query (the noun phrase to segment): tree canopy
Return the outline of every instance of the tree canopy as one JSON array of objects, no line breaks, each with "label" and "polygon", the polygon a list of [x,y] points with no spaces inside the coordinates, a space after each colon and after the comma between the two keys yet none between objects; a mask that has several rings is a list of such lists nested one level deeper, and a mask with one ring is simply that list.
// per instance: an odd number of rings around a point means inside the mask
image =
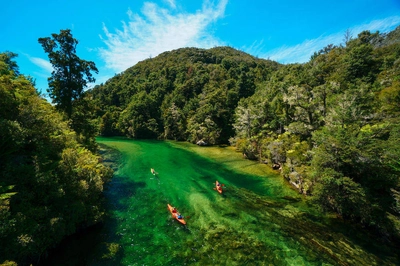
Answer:
[{"label": "tree canopy", "polygon": [[80,59],[76,53],[76,48],[78,41],[71,35],[71,30],[67,29],[68,30],[61,30],[59,34],[53,33],[51,37],[39,38],[38,40],[47,54],[53,67],[52,76],[48,78],[49,86],[48,92],[50,97],[59,109],[65,112],[69,119],[72,115],[73,101],[79,99],[87,86],[88,83],[96,82],[91,72],[99,73],[94,62]]},{"label": "tree canopy", "polygon": [[186,140],[194,142],[201,140],[211,144],[227,143],[230,136],[234,134],[232,125],[234,111],[239,100],[254,94],[257,86],[262,86],[262,82],[281,66],[276,62],[259,59],[247,54],[229,47],[217,47],[209,50],[194,48],[184,48],[162,54],[154,58],[145,60],[110,79],[104,84],[97,86],[90,92],[100,108],[98,116],[102,118],[100,128],[103,135],[109,134],[113,135],[120,134],[138,138],[152,138]]}]

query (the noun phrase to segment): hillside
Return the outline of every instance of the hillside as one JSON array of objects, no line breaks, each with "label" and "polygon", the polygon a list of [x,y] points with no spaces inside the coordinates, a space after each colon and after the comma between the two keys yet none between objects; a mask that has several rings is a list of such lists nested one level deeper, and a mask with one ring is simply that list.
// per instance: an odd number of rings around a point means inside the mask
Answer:
[{"label": "hillside", "polygon": [[224,143],[234,134],[232,126],[234,110],[239,100],[252,95],[258,86],[262,86],[263,82],[268,79],[272,72],[281,67],[278,63],[257,58],[229,47],[217,47],[211,49],[185,48],[163,53],[156,57],[142,61],[118,75],[107,81],[104,85],[96,86],[91,93],[98,102],[100,107],[99,116],[101,116],[101,135],[108,135],[123,134],[131,137],[144,138],[154,138],[184,140],[195,142],[201,139],[211,144]]}]

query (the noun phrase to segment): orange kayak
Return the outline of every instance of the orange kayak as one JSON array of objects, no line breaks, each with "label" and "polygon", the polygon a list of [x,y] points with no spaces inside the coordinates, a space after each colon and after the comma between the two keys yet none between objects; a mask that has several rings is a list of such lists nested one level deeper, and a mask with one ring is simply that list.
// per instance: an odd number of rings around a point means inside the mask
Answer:
[{"label": "orange kayak", "polygon": [[216,189],[221,195],[223,191],[222,188],[222,184],[217,181],[215,182],[216,186]]},{"label": "orange kayak", "polygon": [[185,225],[186,225],[186,222],[181,215],[176,209],[176,208],[173,207],[169,204],[167,204],[169,210],[174,218],[181,223]]}]

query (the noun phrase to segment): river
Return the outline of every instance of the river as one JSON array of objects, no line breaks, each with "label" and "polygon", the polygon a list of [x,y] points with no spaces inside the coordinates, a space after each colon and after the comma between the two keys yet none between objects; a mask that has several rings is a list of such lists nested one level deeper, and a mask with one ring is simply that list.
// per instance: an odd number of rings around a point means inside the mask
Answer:
[{"label": "river", "polygon": [[[55,256],[60,260],[70,261],[69,265],[274,265],[398,265],[400,261],[397,249],[352,224],[346,223],[335,216],[321,215],[316,208],[289,186],[278,174],[265,165],[245,159],[231,147],[201,147],[184,142],[162,141],[141,141],[118,138],[97,138],[104,151],[113,150],[104,153],[106,163],[113,162],[116,171],[113,179],[105,190],[109,216],[101,227],[67,242],[64,254]],[[168,203],[176,207],[188,224],[184,225],[173,219],[167,208]],[[214,188],[216,179],[225,185],[224,192],[220,195]],[[47,264],[57,263],[53,256]],[[157,174],[152,174],[149,168],[154,168]]]}]

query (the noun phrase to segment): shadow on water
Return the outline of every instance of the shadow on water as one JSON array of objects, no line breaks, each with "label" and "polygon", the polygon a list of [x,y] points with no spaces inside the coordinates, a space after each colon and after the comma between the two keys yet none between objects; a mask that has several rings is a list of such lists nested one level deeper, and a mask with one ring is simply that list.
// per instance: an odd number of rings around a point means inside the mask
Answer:
[{"label": "shadow on water", "polygon": [[104,225],[100,223],[88,228],[83,231],[67,237],[54,249],[50,251],[49,256],[45,259],[41,260],[39,265],[43,266],[64,265],[68,266],[83,265],[87,265],[90,259],[87,254],[91,254],[96,251],[96,247],[101,239],[101,233]]},{"label": "shadow on water", "polygon": [[108,211],[106,212],[104,221],[65,238],[54,250],[50,251],[49,256],[40,263],[41,266],[60,265],[122,265],[122,258],[125,256],[123,247],[120,245],[122,233],[117,233],[118,224],[126,222],[127,217],[119,216],[118,213],[127,213],[130,207],[128,199],[135,198],[137,191],[146,188],[146,182],[136,182],[126,176],[117,174],[119,168],[123,167],[123,158],[118,150],[108,147],[104,145],[100,145],[100,154],[102,155],[104,164],[112,168],[115,172],[113,179],[106,185],[104,194],[107,202],[105,207]]}]

